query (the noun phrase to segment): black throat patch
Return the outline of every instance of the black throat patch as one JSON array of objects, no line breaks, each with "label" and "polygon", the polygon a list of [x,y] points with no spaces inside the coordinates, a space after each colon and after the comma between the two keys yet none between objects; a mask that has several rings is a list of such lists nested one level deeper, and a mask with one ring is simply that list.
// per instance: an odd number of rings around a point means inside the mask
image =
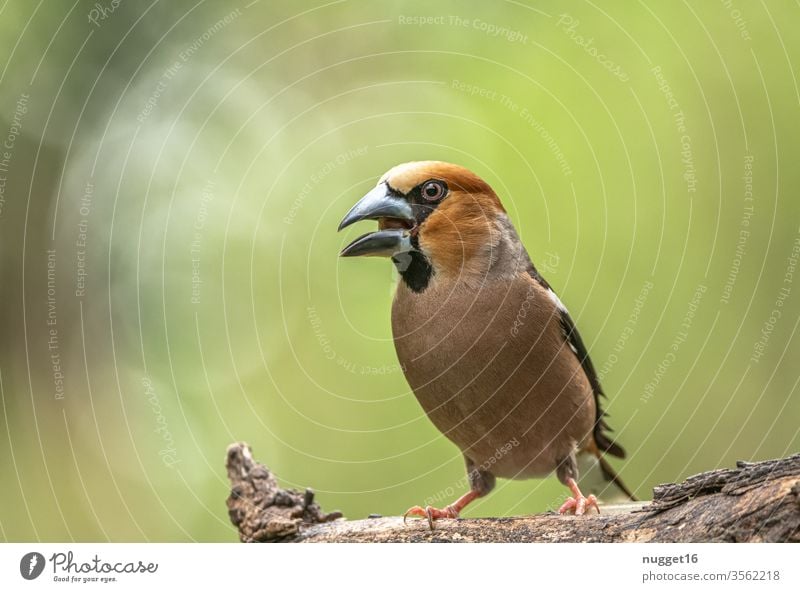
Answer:
[{"label": "black throat patch", "polygon": [[427,258],[417,249],[391,257],[406,285],[415,293],[421,293],[426,289],[433,274],[433,269]]},{"label": "black throat patch", "polygon": [[[405,284],[415,293],[421,293],[427,288],[434,271],[430,262],[420,250],[418,236],[414,235],[410,240],[414,250],[396,255],[392,259]],[[388,193],[396,197],[406,200],[411,206],[417,226],[421,226],[430,215],[447,195],[447,184],[442,180],[435,180],[445,186],[445,196],[434,202],[425,199],[422,195],[422,187],[429,181],[434,179],[429,179],[413,188],[405,194],[394,188],[387,182],[385,183]]]}]

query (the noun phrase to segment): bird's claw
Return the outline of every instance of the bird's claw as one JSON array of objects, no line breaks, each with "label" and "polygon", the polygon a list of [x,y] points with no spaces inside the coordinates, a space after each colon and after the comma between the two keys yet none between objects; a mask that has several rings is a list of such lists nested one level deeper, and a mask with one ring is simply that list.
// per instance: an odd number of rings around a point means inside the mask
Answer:
[{"label": "bird's claw", "polygon": [[434,530],[434,521],[438,519],[447,518],[458,518],[459,514],[452,506],[448,506],[443,509],[435,508],[431,506],[427,506],[423,508],[420,506],[414,506],[406,511],[403,517],[404,523],[407,523],[407,517],[412,516],[412,517],[427,518],[430,529]]},{"label": "bird's claw", "polygon": [[587,510],[594,507],[599,515],[600,511],[596,495],[590,494],[587,498],[582,495],[575,497],[569,497],[561,506],[558,511],[559,514],[572,513],[577,516],[585,514]]}]

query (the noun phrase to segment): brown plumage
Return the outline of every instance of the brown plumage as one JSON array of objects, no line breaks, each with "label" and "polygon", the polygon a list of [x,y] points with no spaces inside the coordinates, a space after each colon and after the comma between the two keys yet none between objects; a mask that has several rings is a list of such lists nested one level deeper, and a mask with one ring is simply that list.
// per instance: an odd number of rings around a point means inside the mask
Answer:
[{"label": "brown plumage", "polygon": [[565,307],[533,265],[501,203],[491,187],[469,170],[447,163],[430,161],[408,163],[392,168],[343,220],[340,229],[362,219],[378,219],[380,230],[357,239],[342,252],[343,256],[366,255],[391,256],[401,274],[392,310],[392,326],[397,354],[414,394],[435,426],[464,452],[472,490],[446,509],[413,507],[408,513],[433,519],[455,517],[470,501],[491,491],[496,477],[519,479],[545,476],[552,472],[574,493],[560,510],[581,513],[597,503],[593,495],[585,497],[579,492],[577,455],[585,454],[597,459],[602,476],[630,497],[634,497],[603,457],[603,453],[624,457],[624,450],[610,439],[600,405],[602,389],[584,344]]}]

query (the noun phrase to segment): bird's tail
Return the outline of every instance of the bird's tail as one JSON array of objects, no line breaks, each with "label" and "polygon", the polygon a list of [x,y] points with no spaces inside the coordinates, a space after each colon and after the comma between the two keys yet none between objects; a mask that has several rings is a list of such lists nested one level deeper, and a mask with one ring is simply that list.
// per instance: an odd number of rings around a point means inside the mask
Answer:
[{"label": "bird's tail", "polygon": [[601,454],[597,454],[598,463],[604,479],[608,482],[614,485],[623,493],[627,496],[630,501],[637,501],[637,498],[622,480],[610,464],[605,460]]},{"label": "bird's tail", "polygon": [[578,456],[581,487],[597,495],[606,502],[637,501],[636,497],[610,464],[603,456],[602,452],[594,445],[581,452]]}]

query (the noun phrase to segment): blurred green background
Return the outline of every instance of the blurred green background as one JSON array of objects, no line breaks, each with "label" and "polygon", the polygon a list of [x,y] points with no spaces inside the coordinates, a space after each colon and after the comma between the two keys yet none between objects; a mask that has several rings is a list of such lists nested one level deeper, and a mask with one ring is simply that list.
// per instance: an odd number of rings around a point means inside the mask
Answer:
[{"label": "blurred green background", "polygon": [[[335,233],[341,216],[392,164],[437,158],[466,165],[485,178],[502,198],[533,258],[576,318],[610,397],[611,423],[630,456],[615,466],[644,499],[654,485],[736,462],[783,456],[798,451],[800,256],[800,95],[798,81],[800,8],[794,3],[532,2],[112,2],[40,3],[12,0],[0,8],[0,238],[1,292],[0,535],[4,540],[235,541],[226,511],[225,447],[246,440],[286,487],[315,487],[323,507],[356,519],[370,513],[397,514],[431,496],[446,504],[464,475],[461,456],[425,418],[397,366],[388,318],[396,275],[387,260],[339,261],[337,251],[366,227]],[[492,495],[470,506],[465,516],[529,514],[558,505],[567,491],[553,479],[501,483]]]}]

